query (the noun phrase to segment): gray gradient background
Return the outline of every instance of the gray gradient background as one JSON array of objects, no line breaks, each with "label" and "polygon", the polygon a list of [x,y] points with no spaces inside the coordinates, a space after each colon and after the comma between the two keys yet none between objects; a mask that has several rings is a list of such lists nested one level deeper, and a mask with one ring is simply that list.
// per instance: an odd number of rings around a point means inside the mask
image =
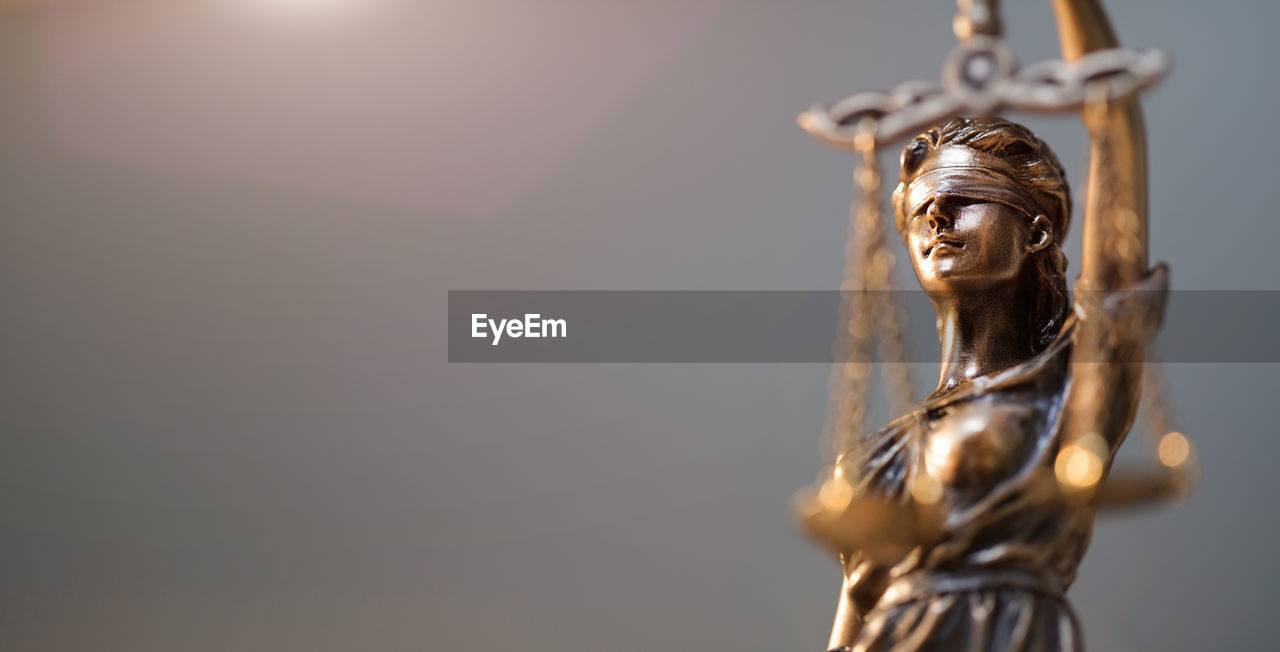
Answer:
[{"label": "gray gradient background", "polygon": [[[827,369],[824,365],[451,365],[446,362],[447,289],[828,289],[839,282],[851,161],[810,141],[792,121],[812,101],[935,75],[951,43],[951,2],[588,2],[369,1],[359,18],[254,14],[250,0],[10,2],[0,15],[0,522],[0,650],[821,650],[839,581],[835,565],[793,530],[787,501],[816,475]],[[1272,364],[1176,364],[1169,370],[1178,420],[1201,448],[1205,482],[1185,508],[1102,518],[1072,596],[1093,650],[1269,649],[1274,635],[1277,440],[1273,423],[1280,370]],[[1166,48],[1177,69],[1148,100],[1153,257],[1170,261],[1178,289],[1280,289],[1274,261],[1280,230],[1272,196],[1277,180],[1276,6],[1273,2],[1108,2],[1125,44]],[[1024,63],[1056,55],[1048,2],[1005,2],[1006,26]],[[1033,120],[1080,183],[1084,137],[1077,120]]]}]

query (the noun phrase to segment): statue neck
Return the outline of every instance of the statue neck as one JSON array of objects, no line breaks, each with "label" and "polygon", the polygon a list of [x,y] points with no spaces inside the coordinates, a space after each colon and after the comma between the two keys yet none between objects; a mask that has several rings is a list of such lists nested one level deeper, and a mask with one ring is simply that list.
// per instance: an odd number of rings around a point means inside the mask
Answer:
[{"label": "statue neck", "polygon": [[1032,333],[1028,303],[1020,297],[1015,286],[969,293],[959,293],[934,302],[939,314],[938,329],[942,347],[942,361],[938,387],[935,394],[945,392],[970,382],[975,378],[1000,372],[1026,360],[1034,354],[1031,347]]}]

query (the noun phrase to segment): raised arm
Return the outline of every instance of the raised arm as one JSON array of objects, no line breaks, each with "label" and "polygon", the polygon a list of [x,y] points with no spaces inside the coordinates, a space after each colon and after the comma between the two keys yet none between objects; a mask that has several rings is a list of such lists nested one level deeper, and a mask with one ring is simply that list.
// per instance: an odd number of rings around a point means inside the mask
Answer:
[{"label": "raised arm", "polygon": [[[1140,396],[1145,345],[1158,324],[1166,281],[1163,266],[1151,273],[1147,266],[1147,177],[1144,123],[1136,96],[1130,99],[1085,106],[1082,117],[1091,139],[1090,160],[1083,219],[1082,271],[1077,283],[1077,304],[1084,314],[1073,354],[1073,386],[1067,401],[1064,426],[1067,445],[1093,433],[1099,433],[1113,454],[1132,424]],[[1117,39],[1098,0],[1053,0],[1063,58],[1069,62],[1093,51],[1118,47]]]},{"label": "raised arm", "polygon": [[[1145,130],[1137,96],[1129,99],[1085,108],[1082,117],[1091,137],[1090,163],[1084,208],[1082,282],[1096,290],[1114,290],[1126,288],[1147,273],[1147,178]],[[1118,43],[1098,0],[1053,0],[1064,61],[1073,61],[1093,51],[1118,47]],[[1123,252],[1107,244],[1127,240]]]}]

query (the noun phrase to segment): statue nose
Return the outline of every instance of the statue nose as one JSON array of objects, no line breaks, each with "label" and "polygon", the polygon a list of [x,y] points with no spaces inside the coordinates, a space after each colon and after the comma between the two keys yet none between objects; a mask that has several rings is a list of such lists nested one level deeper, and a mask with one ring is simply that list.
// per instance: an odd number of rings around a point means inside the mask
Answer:
[{"label": "statue nose", "polygon": [[940,230],[951,225],[951,217],[944,212],[939,206],[939,202],[935,200],[928,207],[926,214],[930,227],[934,230]]}]

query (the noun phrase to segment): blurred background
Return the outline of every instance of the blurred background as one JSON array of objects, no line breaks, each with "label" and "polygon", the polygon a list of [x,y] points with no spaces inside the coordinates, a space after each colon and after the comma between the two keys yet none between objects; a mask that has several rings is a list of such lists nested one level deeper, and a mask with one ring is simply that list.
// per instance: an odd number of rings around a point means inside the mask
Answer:
[{"label": "blurred background", "polygon": [[[953,4],[944,0],[844,1],[622,0],[11,0],[0,5],[0,649],[7,651],[152,650],[822,650],[840,579],[836,564],[794,530],[787,503],[817,475],[828,367],[818,364],[448,364],[445,293],[450,289],[832,289],[840,283],[852,158],[812,142],[793,122],[811,102],[933,78],[952,45]],[[1278,440],[1273,426],[1280,371],[1275,364],[1169,364],[1176,420],[1200,447],[1204,482],[1185,507],[1102,517],[1071,596],[1093,650],[1266,649],[1273,638]],[[1165,48],[1175,71],[1145,102],[1150,144],[1152,259],[1169,261],[1178,290],[1280,290],[1274,255],[1280,227],[1268,196],[1277,176],[1276,5],[1241,0],[1149,2],[1110,0],[1108,9],[1125,46]],[[1004,2],[1006,34],[1024,64],[1058,56],[1049,2]],[[1077,119],[1017,116],[1050,141],[1081,188],[1086,137]],[[915,365],[919,389],[927,391],[937,365]],[[1079,220],[1067,248],[1078,273]],[[1140,460],[1142,438],[1132,437],[1124,457]]]}]

